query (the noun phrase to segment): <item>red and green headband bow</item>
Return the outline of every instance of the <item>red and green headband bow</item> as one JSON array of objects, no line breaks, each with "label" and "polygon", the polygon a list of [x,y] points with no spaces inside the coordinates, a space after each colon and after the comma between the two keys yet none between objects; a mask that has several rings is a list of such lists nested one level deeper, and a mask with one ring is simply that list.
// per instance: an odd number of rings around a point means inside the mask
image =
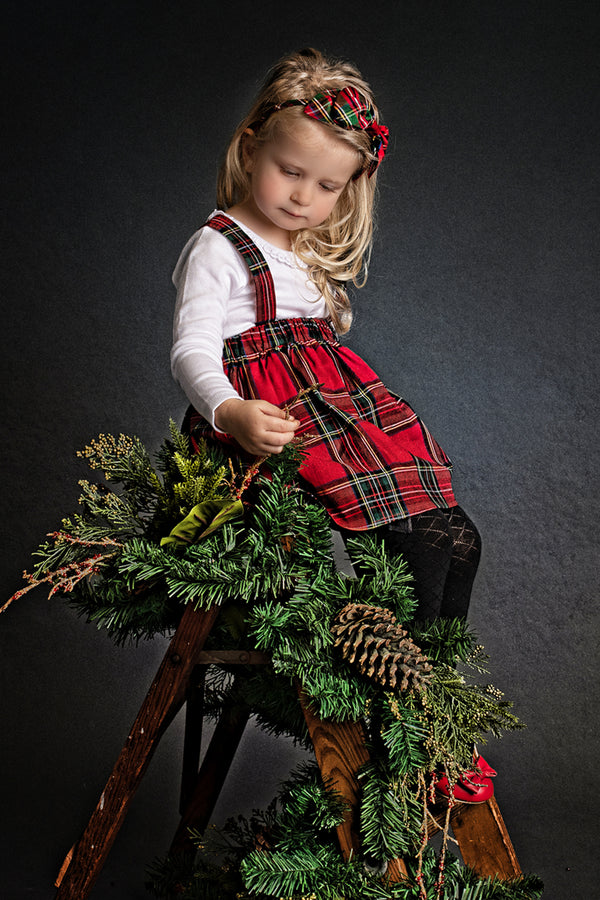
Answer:
[{"label": "red and green headband bow", "polygon": [[374,110],[357,90],[348,86],[336,93],[325,92],[318,94],[310,100],[291,100],[277,105],[273,111],[296,105],[303,106],[305,114],[314,119],[338,126],[348,130],[363,130],[369,135],[371,142],[371,152],[376,159],[372,160],[367,170],[370,178],[384,158],[388,143],[389,129],[375,121]]}]

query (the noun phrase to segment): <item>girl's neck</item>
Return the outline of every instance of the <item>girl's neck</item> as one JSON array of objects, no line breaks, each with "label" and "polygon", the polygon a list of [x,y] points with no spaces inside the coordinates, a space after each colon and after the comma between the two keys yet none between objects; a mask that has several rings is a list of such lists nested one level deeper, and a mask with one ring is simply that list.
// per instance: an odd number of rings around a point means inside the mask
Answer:
[{"label": "girl's neck", "polygon": [[291,251],[291,233],[276,226],[260,213],[250,199],[229,208],[226,212],[267,242],[280,249],[287,251]]}]

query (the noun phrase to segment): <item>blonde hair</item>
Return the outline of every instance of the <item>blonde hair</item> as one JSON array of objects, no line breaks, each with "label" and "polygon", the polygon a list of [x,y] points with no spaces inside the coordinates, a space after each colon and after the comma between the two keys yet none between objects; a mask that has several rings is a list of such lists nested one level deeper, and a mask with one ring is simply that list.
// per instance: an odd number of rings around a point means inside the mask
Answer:
[{"label": "blonde hair", "polygon": [[[363,131],[346,129],[324,123],[337,137],[357,152],[357,169],[354,178],[349,181],[327,220],[315,229],[301,229],[293,235],[292,248],[297,258],[307,265],[309,277],[324,297],[328,311],[337,330],[342,333],[348,330],[351,318],[350,305],[345,286],[349,281],[361,288],[366,281],[372,241],[376,174],[367,177],[366,170],[374,159],[369,136]],[[327,58],[317,50],[309,48],[286,56],[273,67],[253,106],[234,133],[219,172],[217,184],[217,203],[220,208],[226,209],[245,200],[250,192],[250,179],[245,169],[243,151],[244,134],[251,128],[258,143],[271,141],[282,132],[290,134],[304,113],[301,107],[290,107],[274,112],[273,107],[291,100],[307,100],[322,92],[336,92],[346,87],[354,87],[372,106],[376,122],[380,119],[369,86],[355,67],[347,62]]]}]

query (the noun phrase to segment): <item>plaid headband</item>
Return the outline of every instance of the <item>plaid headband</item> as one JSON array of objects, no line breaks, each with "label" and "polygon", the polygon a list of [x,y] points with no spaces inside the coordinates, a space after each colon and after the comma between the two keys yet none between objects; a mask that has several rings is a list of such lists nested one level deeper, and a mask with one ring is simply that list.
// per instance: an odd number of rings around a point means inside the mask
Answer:
[{"label": "plaid headband", "polygon": [[292,100],[279,104],[272,108],[271,112],[292,106],[302,106],[306,115],[314,119],[338,126],[347,130],[363,130],[369,135],[371,142],[371,153],[377,158],[371,162],[367,169],[369,178],[375,172],[385,155],[389,132],[388,128],[376,122],[373,109],[357,90],[348,86],[336,93],[325,92],[318,94],[310,100]]}]

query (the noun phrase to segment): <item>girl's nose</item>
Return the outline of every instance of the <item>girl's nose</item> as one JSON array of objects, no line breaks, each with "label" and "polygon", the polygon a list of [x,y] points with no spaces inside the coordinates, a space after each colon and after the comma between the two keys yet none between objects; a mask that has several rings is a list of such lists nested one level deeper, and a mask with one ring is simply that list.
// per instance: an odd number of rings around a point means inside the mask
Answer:
[{"label": "girl's nose", "polygon": [[310,188],[306,185],[296,185],[291,195],[291,199],[300,206],[307,206],[310,202]]}]

